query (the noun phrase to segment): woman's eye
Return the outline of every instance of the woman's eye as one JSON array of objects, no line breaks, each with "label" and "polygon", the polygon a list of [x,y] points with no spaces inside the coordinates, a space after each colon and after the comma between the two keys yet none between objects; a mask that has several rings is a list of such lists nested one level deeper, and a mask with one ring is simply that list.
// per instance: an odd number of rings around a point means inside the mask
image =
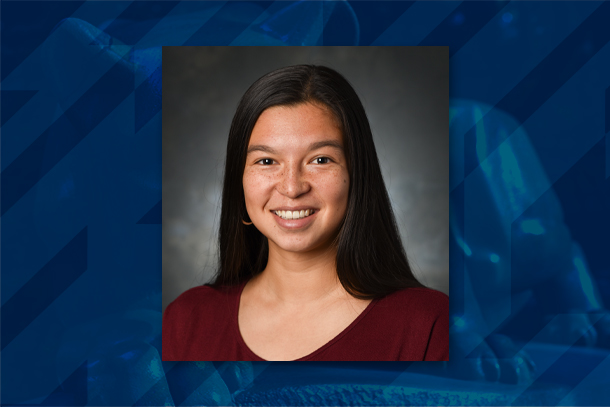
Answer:
[{"label": "woman's eye", "polygon": [[263,165],[272,165],[274,161],[273,159],[265,158],[260,160],[257,162]]},{"label": "woman's eye", "polygon": [[314,158],[314,163],[317,164],[326,164],[330,162],[330,159],[327,157],[319,157],[315,159]]}]

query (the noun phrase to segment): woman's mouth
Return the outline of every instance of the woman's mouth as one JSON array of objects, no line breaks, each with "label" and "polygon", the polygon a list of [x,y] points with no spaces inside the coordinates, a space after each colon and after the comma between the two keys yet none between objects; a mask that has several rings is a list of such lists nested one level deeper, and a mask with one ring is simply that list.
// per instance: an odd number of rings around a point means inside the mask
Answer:
[{"label": "woman's mouth", "polygon": [[285,220],[296,220],[300,219],[305,218],[314,214],[316,210],[312,209],[306,209],[308,210],[292,211],[273,211],[276,215]]}]

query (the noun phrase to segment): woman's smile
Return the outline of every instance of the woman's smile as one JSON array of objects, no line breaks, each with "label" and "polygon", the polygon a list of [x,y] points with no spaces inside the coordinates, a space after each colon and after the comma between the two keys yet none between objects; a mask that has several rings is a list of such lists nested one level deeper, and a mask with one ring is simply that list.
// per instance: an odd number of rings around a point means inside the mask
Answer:
[{"label": "woman's smile", "polygon": [[304,210],[277,210],[271,212],[275,215],[275,219],[279,226],[283,228],[292,230],[297,229],[302,229],[310,225],[315,219],[316,212],[315,209],[308,209]]},{"label": "woman's smile", "polygon": [[288,219],[286,220],[295,219],[301,219],[309,216],[314,214],[314,210],[312,210],[306,209],[308,210],[293,211],[287,210],[289,211],[274,211],[274,213],[283,219]]},{"label": "woman's smile", "polygon": [[260,115],[251,133],[243,178],[243,186],[247,212],[255,227],[268,238],[272,250],[278,249],[293,252],[304,252],[329,246],[336,236],[346,213],[349,189],[349,176],[344,149],[342,132],[333,114],[326,108],[309,103],[292,106],[278,106],[267,109]]}]

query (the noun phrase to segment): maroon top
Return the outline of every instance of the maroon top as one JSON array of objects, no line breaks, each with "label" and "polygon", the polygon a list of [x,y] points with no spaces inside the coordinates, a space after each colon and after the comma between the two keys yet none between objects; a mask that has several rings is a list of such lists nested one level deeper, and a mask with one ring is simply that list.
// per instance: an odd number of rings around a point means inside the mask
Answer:
[{"label": "maroon top", "polygon": [[[373,300],[367,307],[346,329],[320,348],[297,360],[307,361],[447,361],[449,354],[449,299],[445,294],[428,288],[411,288],[399,291],[378,300]],[[241,293],[245,283],[238,286],[219,289],[208,286],[195,287],[183,293],[165,309],[163,318],[162,335],[162,361],[264,361],[248,348],[240,334],[237,318]]]}]

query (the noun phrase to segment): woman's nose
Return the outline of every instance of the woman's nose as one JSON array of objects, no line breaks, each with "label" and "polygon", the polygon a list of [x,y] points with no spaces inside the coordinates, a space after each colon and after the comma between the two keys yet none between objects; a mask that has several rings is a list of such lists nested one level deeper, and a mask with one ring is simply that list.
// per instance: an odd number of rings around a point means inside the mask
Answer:
[{"label": "woman's nose", "polygon": [[290,165],[283,170],[280,176],[281,178],[278,186],[278,190],[281,194],[293,199],[298,197],[309,191],[310,185],[305,178],[302,169],[297,165]]}]

